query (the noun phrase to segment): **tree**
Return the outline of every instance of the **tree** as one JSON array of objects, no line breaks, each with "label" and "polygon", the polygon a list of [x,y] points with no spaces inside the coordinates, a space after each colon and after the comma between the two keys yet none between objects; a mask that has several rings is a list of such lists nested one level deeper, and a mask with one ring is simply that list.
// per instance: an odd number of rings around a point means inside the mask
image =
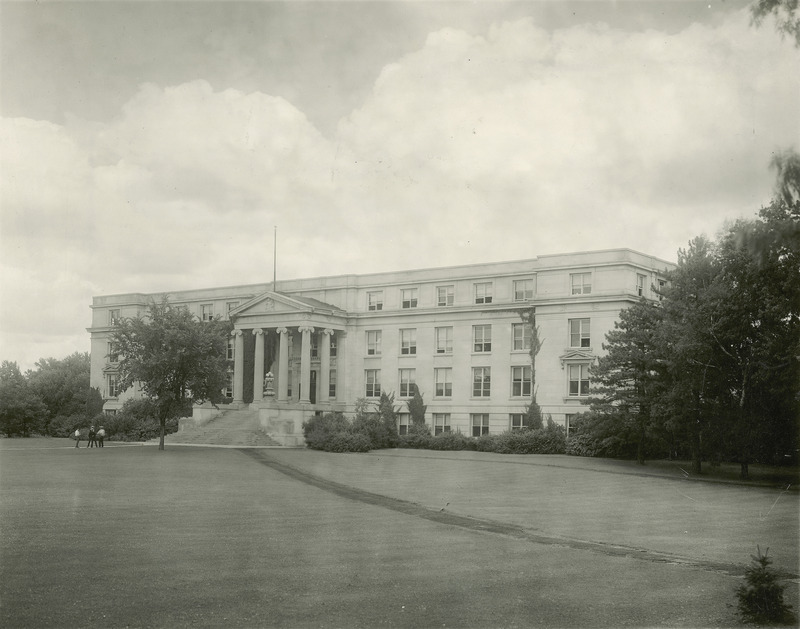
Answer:
[{"label": "tree", "polygon": [[85,404],[85,409],[84,413],[87,418],[91,418],[103,412],[104,400],[99,389],[95,387],[91,387],[88,392]]},{"label": "tree", "polygon": [[[777,453],[794,448],[798,426],[800,378],[800,289],[797,285],[797,270],[800,266],[800,245],[786,241],[785,222],[791,213],[779,211],[782,204],[780,198],[755,221],[738,221],[721,239],[717,248],[720,270],[717,280],[719,296],[710,330],[719,350],[719,361],[726,379],[725,388],[719,392],[729,404],[730,427],[726,432],[729,452],[742,466],[741,477],[747,479],[749,462],[756,460],[771,462]],[[757,249],[747,244],[759,243]]]},{"label": "tree", "polygon": [[530,339],[530,344],[529,353],[531,364],[531,398],[525,409],[523,425],[526,429],[540,429],[544,427],[544,417],[536,398],[536,358],[543,345],[543,341],[540,336],[540,328],[536,325],[535,310],[535,306],[520,312],[520,316],[529,333]]},{"label": "tree", "polygon": [[701,236],[690,241],[688,249],[678,251],[678,267],[667,275],[668,284],[663,298],[664,321],[661,327],[661,344],[665,354],[663,396],[659,402],[660,410],[670,417],[665,427],[671,430],[679,447],[684,444],[689,450],[694,473],[700,474],[703,455],[704,433],[708,435],[717,410],[713,401],[716,381],[720,376],[720,366],[716,361],[715,343],[709,332],[709,321],[712,315],[709,293],[718,271],[711,241]]},{"label": "tree", "polygon": [[20,436],[27,437],[35,433],[40,433],[44,431],[46,424],[47,407],[32,389],[15,362],[3,361],[0,365],[0,431],[9,436]]},{"label": "tree", "polygon": [[366,436],[370,443],[371,448],[376,449],[393,447],[397,445],[398,438],[397,431],[397,420],[400,410],[394,406],[394,394],[387,394],[384,390],[380,396],[376,411],[371,411],[372,404],[366,398],[360,398],[356,400],[354,417],[352,425],[352,431]]},{"label": "tree", "polygon": [[644,464],[648,438],[658,427],[652,412],[657,391],[663,384],[664,361],[660,346],[660,328],[663,318],[663,310],[656,304],[643,300],[633,306],[621,311],[619,321],[615,323],[615,329],[607,333],[603,349],[608,353],[598,359],[598,363],[590,368],[592,387],[589,402],[593,413],[606,416],[607,422],[615,426],[617,434],[636,444],[637,462]]},{"label": "tree", "polygon": [[425,414],[428,406],[424,404],[423,398],[417,386],[413,384],[414,392],[412,399],[407,402],[408,409],[413,425],[425,425]]},{"label": "tree", "polygon": [[794,149],[789,149],[778,153],[771,158],[770,166],[776,173],[776,178],[775,189],[778,200],[788,207],[797,209],[797,205],[800,200],[800,155]]},{"label": "tree", "polygon": [[800,15],[797,14],[798,6],[798,0],[756,0],[751,6],[751,10],[752,20],[755,25],[760,26],[764,19],[770,15],[774,15],[776,22],[776,28],[783,36],[787,35],[794,39],[795,45],[800,47]]},{"label": "tree", "polygon": [[388,394],[382,390],[378,404],[378,412],[383,429],[384,437],[384,444],[380,447],[395,447],[397,444],[397,422],[399,415],[399,408],[394,406],[394,393]]},{"label": "tree", "polygon": [[[91,394],[90,381],[90,358],[88,353],[75,352],[63,359],[43,358],[36,362],[36,370],[28,372],[28,380],[32,390],[39,396],[47,408],[47,423],[59,416],[63,417],[86,416],[88,402]],[[102,409],[102,404],[99,410],[92,406],[92,410],[96,411],[88,415],[90,418]]]},{"label": "tree", "polygon": [[768,555],[768,547],[763,555],[757,545],[757,555],[751,555],[752,563],[745,569],[745,578],[746,584],[739,586],[736,591],[738,599],[738,609],[742,619],[746,622],[762,625],[773,625],[777,624],[796,625],[796,618],[791,606],[784,601],[784,587],[780,582],[780,575],[769,566],[772,562]]},{"label": "tree", "polygon": [[161,430],[159,449],[163,451],[166,419],[188,405],[210,401],[214,403],[222,400],[222,390],[225,386],[227,363],[226,359],[227,341],[232,325],[228,322],[217,320],[206,322],[199,321],[185,307],[173,306],[166,298],[159,303],[151,302],[146,316],[122,320],[111,334],[111,342],[119,349],[119,383],[121,390],[126,390],[138,383],[144,393],[156,402]]}]

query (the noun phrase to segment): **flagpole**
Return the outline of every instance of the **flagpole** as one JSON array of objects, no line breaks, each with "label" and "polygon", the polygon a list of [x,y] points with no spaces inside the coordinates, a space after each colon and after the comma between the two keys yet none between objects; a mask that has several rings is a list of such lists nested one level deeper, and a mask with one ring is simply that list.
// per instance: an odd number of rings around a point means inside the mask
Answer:
[{"label": "flagpole", "polygon": [[277,252],[277,226],[274,226],[274,231],[273,254],[273,286],[272,290],[276,292],[276,274]]}]

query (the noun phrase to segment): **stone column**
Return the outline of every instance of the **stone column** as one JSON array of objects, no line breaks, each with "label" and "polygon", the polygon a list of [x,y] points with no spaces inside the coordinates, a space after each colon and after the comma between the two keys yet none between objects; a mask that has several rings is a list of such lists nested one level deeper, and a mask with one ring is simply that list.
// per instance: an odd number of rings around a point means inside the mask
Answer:
[{"label": "stone column", "polygon": [[302,335],[301,348],[301,364],[300,387],[300,403],[310,403],[310,394],[311,340],[311,334],[314,330],[313,327],[304,325],[298,328]]},{"label": "stone column", "polygon": [[260,327],[251,331],[256,338],[255,345],[254,385],[254,402],[263,401],[264,373],[264,349],[265,337],[264,332]]},{"label": "stone column", "polygon": [[278,377],[278,388],[277,399],[281,402],[286,402],[288,397],[288,373],[289,351],[288,343],[289,335],[289,330],[285,327],[279,327],[276,331],[279,336],[279,354]]},{"label": "stone column", "polygon": [[238,329],[231,332],[234,337],[234,392],[233,403],[243,403],[244,348],[243,337],[243,331]]},{"label": "stone column", "polygon": [[[336,330],[336,341],[337,347],[336,366],[337,376],[336,399],[341,400],[347,398],[343,398],[344,389],[343,388],[346,381],[345,372],[346,366],[345,362],[346,333],[344,330]],[[363,396],[363,392],[357,396],[358,397]]]},{"label": "stone column", "polygon": [[329,399],[330,371],[330,344],[331,336],[335,331],[331,329],[323,329],[321,336],[321,356],[320,361],[321,365],[320,384],[320,393],[319,400],[326,403]]}]

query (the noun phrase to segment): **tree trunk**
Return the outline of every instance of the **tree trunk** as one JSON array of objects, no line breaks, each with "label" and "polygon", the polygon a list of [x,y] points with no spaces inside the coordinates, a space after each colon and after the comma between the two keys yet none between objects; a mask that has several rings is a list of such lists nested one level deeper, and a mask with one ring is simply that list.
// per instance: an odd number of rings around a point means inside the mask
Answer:
[{"label": "tree trunk", "polygon": [[640,466],[645,464],[644,448],[645,450],[645,431],[643,427],[641,427],[639,432],[639,436],[637,448],[637,462]]},{"label": "tree trunk", "polygon": [[159,414],[160,431],[159,450],[163,451],[165,449],[164,445],[165,437],[165,426],[167,417],[169,413],[169,406],[161,407]]},{"label": "tree trunk", "polygon": [[701,474],[701,457],[700,434],[699,427],[696,426],[693,431],[691,447],[692,455],[692,469],[695,474]]},{"label": "tree trunk", "polygon": [[748,462],[741,462],[740,465],[740,478],[743,480],[748,480],[749,478],[749,466]]}]

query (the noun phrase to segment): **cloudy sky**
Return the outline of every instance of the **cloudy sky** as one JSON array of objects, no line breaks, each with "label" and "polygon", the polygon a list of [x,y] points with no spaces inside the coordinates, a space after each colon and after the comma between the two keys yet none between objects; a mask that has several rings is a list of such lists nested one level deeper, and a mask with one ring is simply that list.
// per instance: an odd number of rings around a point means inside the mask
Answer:
[{"label": "cloudy sky", "polygon": [[273,229],[277,226],[279,279],[529,258],[540,254],[627,247],[670,260],[696,234],[714,235],[728,220],[751,216],[771,198],[773,177],[767,166],[773,152],[800,144],[800,52],[777,35],[770,23],[754,29],[744,1],[541,2],[0,2],[0,298],[0,357],[30,369],[39,358],[88,350],[91,296],[271,281]]}]

